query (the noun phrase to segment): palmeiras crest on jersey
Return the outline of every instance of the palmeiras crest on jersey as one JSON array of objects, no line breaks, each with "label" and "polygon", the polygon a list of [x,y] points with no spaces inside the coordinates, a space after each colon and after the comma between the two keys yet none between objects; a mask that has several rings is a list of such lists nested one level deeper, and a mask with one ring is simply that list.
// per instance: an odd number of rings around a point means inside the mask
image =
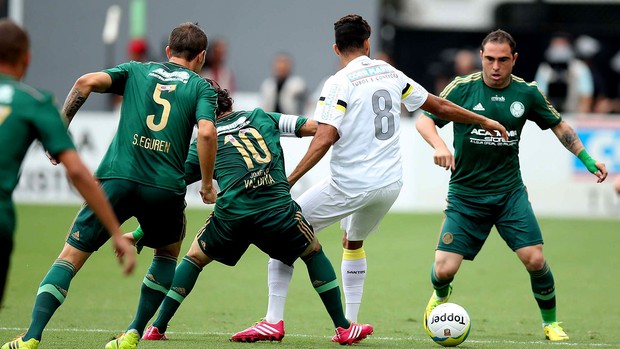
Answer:
[{"label": "palmeiras crest on jersey", "polygon": [[525,110],[524,104],[518,101],[516,101],[511,104],[510,109],[511,114],[516,118],[518,118],[522,116],[524,114]]}]

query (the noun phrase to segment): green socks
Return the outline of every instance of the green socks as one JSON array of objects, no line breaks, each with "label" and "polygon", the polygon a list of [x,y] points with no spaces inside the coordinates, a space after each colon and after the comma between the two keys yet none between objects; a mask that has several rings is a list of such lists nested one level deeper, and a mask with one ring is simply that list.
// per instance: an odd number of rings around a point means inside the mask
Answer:
[{"label": "green socks", "polygon": [[319,295],[334,324],[335,327],[349,328],[350,323],[345,317],[341,300],[341,294],[335,272],[331,263],[321,248],[321,249],[304,260],[308,270],[309,276],[313,286]]},{"label": "green socks", "polygon": [[202,269],[189,257],[186,255],[176,269],[172,286],[168,292],[160,308],[157,319],[153,322],[153,326],[157,327],[160,333],[164,333],[166,330],[169,322],[183,301],[189,294],[192,290]]},{"label": "green socks", "polygon": [[65,300],[71,281],[75,274],[75,268],[72,263],[62,259],[57,259],[51,267],[39,286],[32,313],[31,323],[26,333],[23,337],[24,342],[32,338],[40,341],[45,327],[55,312]]}]

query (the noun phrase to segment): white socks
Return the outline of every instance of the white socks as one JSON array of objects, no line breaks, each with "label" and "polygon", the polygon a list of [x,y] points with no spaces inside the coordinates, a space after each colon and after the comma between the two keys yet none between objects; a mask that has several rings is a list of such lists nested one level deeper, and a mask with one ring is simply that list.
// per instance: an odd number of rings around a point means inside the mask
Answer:
[{"label": "white socks", "polygon": [[343,288],[345,297],[346,307],[345,315],[347,319],[356,323],[362,299],[364,283],[366,277],[367,267],[367,263],[365,251],[364,251],[363,247],[355,250],[351,250],[343,249],[343,258],[341,268]]},{"label": "white socks", "polygon": [[292,277],[294,268],[285,264],[278,260],[274,259],[270,259],[268,263],[268,279],[269,297],[268,308],[265,320],[270,323],[274,324],[284,319],[284,308],[288,290]]}]

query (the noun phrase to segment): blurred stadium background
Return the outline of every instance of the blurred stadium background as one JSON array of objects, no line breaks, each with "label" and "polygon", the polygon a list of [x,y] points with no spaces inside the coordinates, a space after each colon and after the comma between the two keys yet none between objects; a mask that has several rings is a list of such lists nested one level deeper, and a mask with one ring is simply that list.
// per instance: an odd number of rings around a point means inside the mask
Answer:
[{"label": "blurred stadium background", "polygon": [[[596,61],[605,78],[605,87],[610,100],[619,101],[620,72],[613,69],[613,61],[620,65],[620,1],[464,0],[324,0],[302,1],[267,0],[258,2],[250,0],[211,1],[189,0],[174,2],[156,0],[102,1],[69,1],[0,0],[0,16],[8,16],[23,24],[31,35],[33,60],[25,82],[52,91],[61,103],[77,77],[86,72],[98,70],[129,60],[128,47],[131,40],[139,38],[149,46],[149,60],[165,60],[164,49],[169,30],[181,22],[192,21],[200,23],[211,39],[224,38],[229,44],[228,65],[236,75],[236,101],[238,110],[259,106],[258,90],[261,81],[270,75],[272,58],[279,52],[288,52],[294,60],[294,72],[305,80],[310,91],[319,88],[323,79],[338,69],[336,56],[332,52],[333,22],[344,14],[356,12],[368,19],[373,28],[372,45],[374,54],[381,52],[388,54],[395,65],[435,94],[437,78],[450,70],[450,64],[456,50],[463,48],[476,50],[485,34],[497,28],[509,30],[518,42],[519,57],[514,74],[532,81],[552,33],[560,31],[593,37],[600,43]],[[620,201],[611,188],[611,182],[620,168],[620,119],[615,113],[563,115],[576,129],[592,155],[607,164],[611,177],[607,183],[596,185],[580,163],[559,144],[551,132],[542,132],[532,124],[525,129],[521,158],[524,176],[535,209],[539,214],[555,216],[620,217]],[[432,152],[413,128],[415,114],[403,120],[405,187],[394,210],[436,212],[443,207],[449,174],[432,165]],[[117,115],[108,96],[92,95],[71,130],[82,154],[94,169],[114,133]],[[50,168],[39,149],[33,149],[24,165],[22,179],[15,195],[16,202],[50,203],[63,202],[76,203],[80,200],[71,190],[60,168]],[[109,9],[114,6],[119,9],[118,38],[104,43],[102,35]],[[288,166],[293,166],[306,149],[307,141],[286,141]],[[325,160],[295,188],[294,196],[324,176],[327,166]],[[189,205],[199,205],[198,197],[190,190]],[[449,130],[441,130],[449,138]]]}]

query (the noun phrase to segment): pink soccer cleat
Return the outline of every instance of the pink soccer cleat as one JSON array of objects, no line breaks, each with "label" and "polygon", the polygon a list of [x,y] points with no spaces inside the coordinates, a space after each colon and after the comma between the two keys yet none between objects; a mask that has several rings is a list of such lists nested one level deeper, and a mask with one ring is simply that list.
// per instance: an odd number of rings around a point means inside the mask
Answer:
[{"label": "pink soccer cleat", "polygon": [[160,333],[158,328],[153,326],[149,326],[145,331],[142,337],[143,340],[168,340],[168,338],[165,334],[161,333]]},{"label": "pink soccer cleat", "polygon": [[281,341],[285,335],[283,319],[274,325],[264,320],[260,321],[252,326],[240,332],[235,333],[230,339],[230,341],[239,342],[273,341]]},{"label": "pink soccer cleat", "polygon": [[332,339],[333,342],[336,342],[342,345],[351,345],[360,342],[368,336],[373,334],[373,327],[367,324],[363,324],[351,323],[348,329],[344,329],[341,327],[336,328],[336,335]]}]

